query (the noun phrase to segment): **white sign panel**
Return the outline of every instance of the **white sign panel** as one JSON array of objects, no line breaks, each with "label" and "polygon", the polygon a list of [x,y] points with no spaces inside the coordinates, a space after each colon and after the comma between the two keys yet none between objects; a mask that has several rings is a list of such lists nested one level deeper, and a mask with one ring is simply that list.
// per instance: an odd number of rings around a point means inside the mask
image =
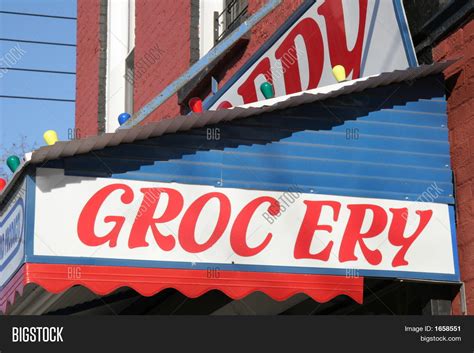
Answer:
[{"label": "white sign panel", "polygon": [[34,254],[51,258],[76,258],[75,263],[90,263],[108,265],[130,266],[188,268],[219,264],[221,269],[276,272],[342,274],[352,270],[360,271],[360,275],[429,279],[457,277],[457,266],[448,206],[443,204],[348,197],[301,193],[297,186],[285,192],[251,190],[171,183],[163,183],[113,179],[64,176],[61,170],[39,169],[36,178],[36,192]]},{"label": "white sign panel", "polygon": [[10,200],[6,207],[2,208],[3,212],[0,215],[0,287],[4,286],[19,268],[24,261],[24,246],[25,232],[24,228],[25,222],[25,182]]},{"label": "white sign panel", "polygon": [[348,79],[353,79],[406,68],[417,65],[416,59],[401,1],[357,0],[321,0],[315,2],[293,23],[281,34],[276,35],[277,41],[263,47],[261,51],[254,55],[250,60],[210,101],[210,109],[221,107],[237,106],[265,99],[259,87],[266,81],[273,84],[275,96],[280,96],[337,83],[331,69],[337,65],[343,65]]}]

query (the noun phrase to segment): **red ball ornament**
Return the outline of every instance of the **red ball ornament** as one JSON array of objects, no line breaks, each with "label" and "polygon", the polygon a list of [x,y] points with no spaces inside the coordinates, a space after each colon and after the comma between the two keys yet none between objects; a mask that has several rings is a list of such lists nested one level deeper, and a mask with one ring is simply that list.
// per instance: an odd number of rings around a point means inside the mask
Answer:
[{"label": "red ball ornament", "polygon": [[202,113],[203,109],[202,105],[202,101],[201,99],[197,97],[194,97],[190,99],[189,104],[190,109],[195,113]]},{"label": "red ball ornament", "polygon": [[6,187],[7,183],[7,181],[5,179],[1,178],[0,179],[0,192]]}]

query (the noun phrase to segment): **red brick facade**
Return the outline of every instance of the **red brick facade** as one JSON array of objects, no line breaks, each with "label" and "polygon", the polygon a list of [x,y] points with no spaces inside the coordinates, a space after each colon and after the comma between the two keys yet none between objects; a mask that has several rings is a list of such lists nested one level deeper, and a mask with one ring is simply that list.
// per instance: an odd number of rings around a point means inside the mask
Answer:
[{"label": "red brick facade", "polygon": [[[151,0],[136,1],[135,54],[135,66],[139,62],[158,45],[161,54],[158,60],[146,70],[139,78],[135,75],[134,98],[134,110],[138,110],[164,89],[168,85],[180,76],[188,69],[190,62],[190,33],[191,1],[185,1],[165,0],[161,1]],[[160,119],[166,116],[178,115],[180,110],[177,101],[177,96],[175,95],[159,108],[147,121]]]},{"label": "red brick facade", "polygon": [[77,43],[76,66],[76,99],[75,126],[80,137],[84,137],[98,134],[98,117],[99,83],[99,64],[100,42],[99,40],[100,0],[78,0],[77,5]]},{"label": "red brick facade", "polygon": [[[473,95],[474,89],[474,19],[456,30],[438,44],[433,50],[433,56],[436,61],[451,59],[460,59],[445,72],[448,92],[448,122],[451,151],[452,165],[455,177],[456,206],[457,218],[457,233],[461,276],[465,284],[468,313],[474,315],[474,203],[473,199],[474,193],[474,99]],[[453,305],[454,312],[459,314],[459,297]]]}]

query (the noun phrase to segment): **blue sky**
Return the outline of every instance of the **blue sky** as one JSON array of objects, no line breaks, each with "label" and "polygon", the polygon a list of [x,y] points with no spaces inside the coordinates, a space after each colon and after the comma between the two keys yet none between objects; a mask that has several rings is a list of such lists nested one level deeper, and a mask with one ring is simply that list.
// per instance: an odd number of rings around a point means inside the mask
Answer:
[{"label": "blue sky", "polygon": [[[54,102],[4,98],[0,97],[0,157],[5,150],[10,150],[12,145],[20,142],[22,136],[26,136],[27,145],[39,147],[45,144],[42,136],[44,131],[51,129],[56,130],[60,140],[66,140],[68,136],[68,130],[74,128],[75,103],[71,102]],[[0,40],[0,63],[0,67],[7,65],[16,68],[24,68],[76,72],[76,47],[70,47],[11,42]],[[75,99],[75,75],[26,72],[9,70],[0,76],[0,95],[44,97],[66,99]],[[76,20],[71,20],[14,15],[0,13],[0,38],[7,38],[76,44]],[[59,16],[76,17],[76,0],[0,0],[0,11],[23,12]],[[16,55],[15,64],[5,63],[7,58],[13,58],[8,53]],[[5,171],[5,162],[1,161],[0,172]]]}]

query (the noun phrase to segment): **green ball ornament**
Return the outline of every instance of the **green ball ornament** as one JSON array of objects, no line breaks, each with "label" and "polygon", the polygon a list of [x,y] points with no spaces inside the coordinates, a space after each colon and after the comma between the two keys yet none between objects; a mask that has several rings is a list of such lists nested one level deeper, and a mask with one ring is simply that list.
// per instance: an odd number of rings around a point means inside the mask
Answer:
[{"label": "green ball ornament", "polygon": [[273,86],[268,82],[265,82],[261,84],[260,89],[265,98],[268,99],[273,98],[274,96]]},{"label": "green ball ornament", "polygon": [[7,158],[7,165],[9,168],[13,173],[17,170],[20,165],[20,159],[16,156],[13,155]]}]

